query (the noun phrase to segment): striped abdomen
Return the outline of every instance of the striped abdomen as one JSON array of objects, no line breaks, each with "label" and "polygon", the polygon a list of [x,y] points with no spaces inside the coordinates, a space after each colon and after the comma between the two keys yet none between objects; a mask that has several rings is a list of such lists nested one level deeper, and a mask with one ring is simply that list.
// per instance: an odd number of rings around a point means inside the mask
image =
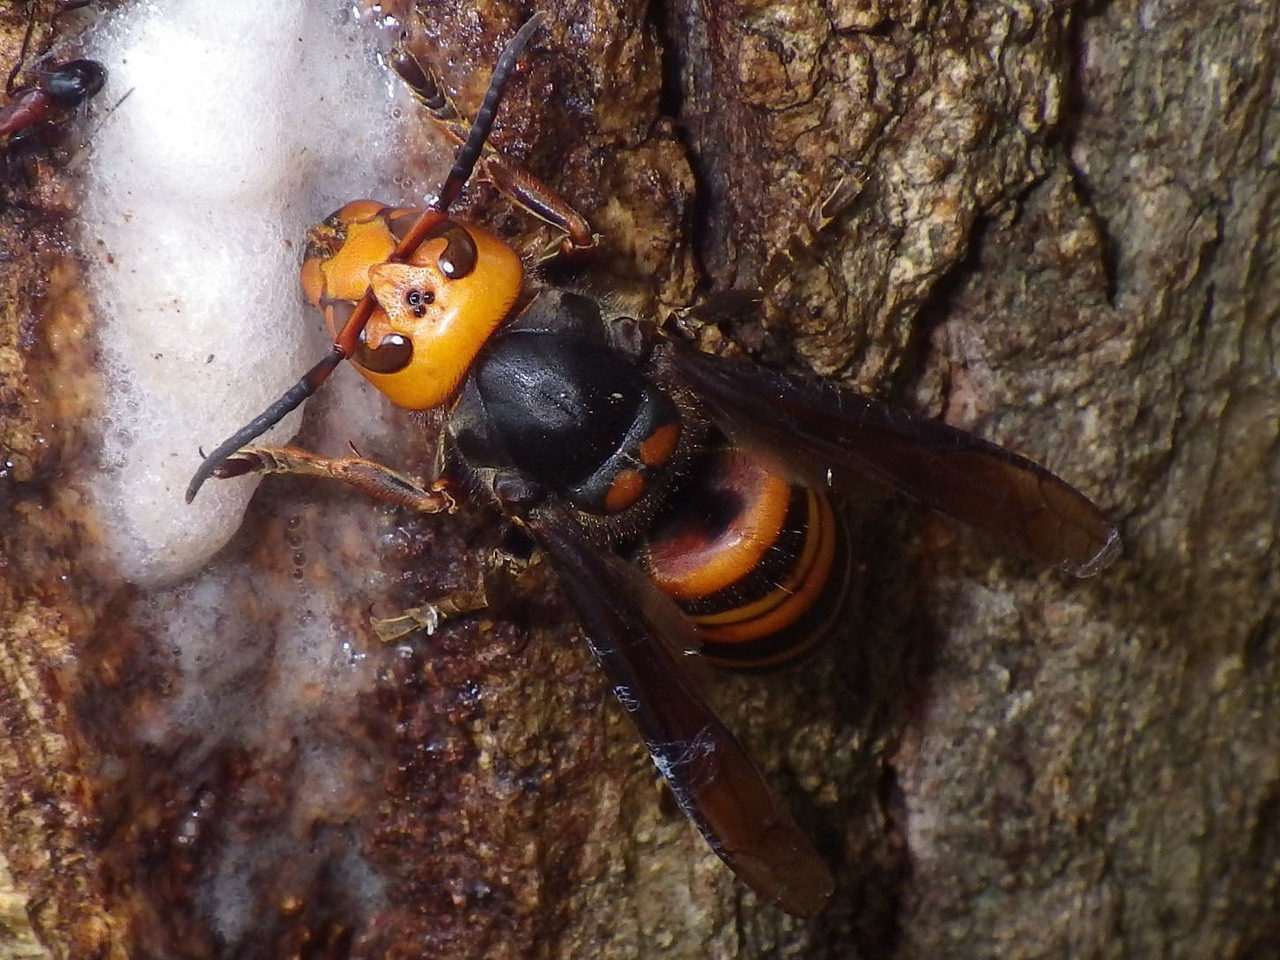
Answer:
[{"label": "striped abdomen", "polygon": [[768,471],[761,463],[740,449],[713,450],[655,525],[640,554],[648,572],[663,591],[674,598],[698,628],[705,656],[719,664],[740,669],[771,668],[799,656],[830,631],[842,612],[849,589],[850,563],[846,533],[826,494],[800,486]]}]

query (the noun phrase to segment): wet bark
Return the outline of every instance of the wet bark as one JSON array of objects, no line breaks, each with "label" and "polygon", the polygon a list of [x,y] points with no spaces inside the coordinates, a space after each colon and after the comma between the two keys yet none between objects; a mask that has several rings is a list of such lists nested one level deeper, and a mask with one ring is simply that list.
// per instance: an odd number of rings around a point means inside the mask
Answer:
[{"label": "wet bark", "polygon": [[[745,893],[663,795],[632,730],[605,688],[547,570],[534,566],[488,616],[393,656],[322,736],[355,741],[370,759],[358,799],[326,810],[289,781],[304,762],[237,743],[157,744],[129,733],[174,693],[137,617],[138,595],[80,552],[94,531],[66,477],[82,464],[92,386],[91,324],[59,226],[75,214],[54,154],[5,208],[0,385],[0,696],[4,920],[0,956],[387,956],[490,957],[1053,956],[1270,957],[1280,936],[1280,647],[1278,264],[1280,10],[1268,3],[858,2],[595,4],[559,4],[504,112],[497,142],[584,211],[605,240],[585,284],[607,285],[662,310],[773,276],[763,318],[733,317],[700,337],[792,371],[813,370],[976,432],[1045,463],[1106,507],[1123,531],[1126,552],[1112,569],[1080,583],[1035,568],[904,504],[854,505],[861,580],[849,629],[814,660],[780,677],[727,677],[719,688],[723,717],[743,738],[837,873],[837,896],[817,920],[793,921]],[[508,5],[440,2],[408,18],[466,105],[504,39],[524,14]],[[404,568],[395,602],[468,577],[465,553],[493,546],[492,518],[481,507],[404,530],[384,562]],[[201,878],[264,835],[273,843],[237,941],[229,941]],[[317,495],[290,483],[234,548],[266,565],[312,529],[312,505],[286,534],[279,503]],[[858,189],[815,244],[779,271],[777,256],[841,177]],[[363,601],[350,598],[352,642],[382,656],[362,630]],[[223,821],[192,839],[182,825],[204,809]],[[476,191],[477,215],[514,220],[502,203]]]}]

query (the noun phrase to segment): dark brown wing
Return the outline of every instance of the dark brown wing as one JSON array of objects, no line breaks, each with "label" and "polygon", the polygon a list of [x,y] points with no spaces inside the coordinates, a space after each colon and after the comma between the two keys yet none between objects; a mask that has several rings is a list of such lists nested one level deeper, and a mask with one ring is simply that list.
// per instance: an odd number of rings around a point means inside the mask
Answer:
[{"label": "dark brown wing", "polygon": [[1050,471],[1001,447],[939,421],[920,418],[828,382],[787,376],[763,367],[714,357],[673,341],[670,356],[676,375],[710,406],[710,415],[740,442],[763,445],[782,457],[816,458],[823,468],[855,471],[917,499],[933,509],[978,528],[1001,543],[1081,578],[1107,567],[1120,550],[1118,533],[1091,501]]},{"label": "dark brown wing", "polygon": [[664,615],[655,616],[645,607],[671,603],[653,588],[651,597],[636,597],[636,581],[620,559],[593,546],[567,510],[550,508],[535,512],[527,522],[533,536],[558,571],[562,587],[579,614],[593,650],[682,809],[698,827],[715,853],[760,896],[795,916],[811,916],[823,907],[835,886],[827,868],[785,809],[779,805],[746,751],[708,708],[673,652],[683,644],[665,642],[655,634]]}]

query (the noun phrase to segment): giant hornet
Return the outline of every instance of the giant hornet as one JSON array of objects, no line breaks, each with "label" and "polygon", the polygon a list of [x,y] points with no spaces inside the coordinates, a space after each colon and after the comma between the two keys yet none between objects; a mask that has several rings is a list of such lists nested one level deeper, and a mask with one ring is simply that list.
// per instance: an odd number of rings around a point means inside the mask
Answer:
[{"label": "giant hornet", "polygon": [[[567,250],[591,246],[591,231],[565,204],[512,175],[486,141],[507,78],[542,14],[520,28],[496,65],[487,95],[431,208],[395,209],[369,200],[349,203],[311,231],[301,279],[310,301],[323,310],[334,339],[332,351],[278,401],[216,449],[199,467],[186,493],[189,502],[206,479],[258,472],[326,476],[425,514],[449,511],[459,491],[479,491],[550,560],[600,663],[679,804],[723,861],[760,896],[796,916],[820,911],[834,888],[828,867],[769,789],[751,758],[709,708],[685,666],[690,651],[728,667],[749,668],[785,663],[833,627],[852,573],[846,534],[826,489],[841,473],[868,476],[1045,563],[1084,578],[1107,566],[1119,549],[1118,533],[1092,502],[1054,474],[1021,456],[941,422],[916,417],[827,382],[799,378],[701,352],[595,297],[530,280],[520,255],[484,228],[447,215],[477,163],[505,177],[523,204],[563,228]],[[245,447],[309,395],[344,358],[399,407],[441,412],[436,477],[425,483],[359,457],[327,459],[300,449]],[[423,73],[401,69],[430,107],[435,90]]]}]

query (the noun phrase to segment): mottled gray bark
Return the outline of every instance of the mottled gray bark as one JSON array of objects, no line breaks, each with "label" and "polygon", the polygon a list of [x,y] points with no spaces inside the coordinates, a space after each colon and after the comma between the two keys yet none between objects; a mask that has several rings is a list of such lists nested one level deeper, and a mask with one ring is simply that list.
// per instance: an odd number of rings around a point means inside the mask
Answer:
[{"label": "mottled gray bark", "polygon": [[[754,902],[664,796],[625,716],[613,702],[545,568],[534,566],[490,612],[398,655],[367,636],[366,613],[466,582],[496,535],[484,508],[424,523],[387,516],[379,554],[346,524],[363,503],[290,482],[269,493],[226,560],[289,588],[292,551],[308,552],[308,589],[335,588],[351,642],[376,664],[352,696],[309,685],[328,718],[300,742],[286,723],[250,738],[157,743],[141,732],[180,695],[142,600],[82,551],[94,534],[67,484],[92,408],[91,343],[73,266],[52,240],[72,208],[51,168],[4,211],[0,351],[0,717],[2,956],[647,957],[1274,957],[1280,949],[1280,582],[1277,545],[1280,403],[1277,360],[1280,9],[1271,3],[843,2],[604,4],[558,4],[503,114],[499,142],[584,211],[606,239],[592,276],[659,311],[755,281],[840,176],[862,185],[852,203],[769,292],[764,322],[735,318],[723,331],[764,363],[821,373],[972,430],[1043,462],[1102,504],[1122,527],[1126,551],[1114,568],[1080,583],[1037,568],[904,504],[853,505],[861,580],[848,631],[811,662],[778,677],[725,678],[721,707],[836,871],[838,892],[822,917],[801,923]],[[503,4],[433,2],[408,19],[467,106],[520,13]],[[247,589],[242,610],[223,608],[263,677],[282,670],[280,614]],[[257,849],[234,941],[218,911],[216,882]],[[218,702],[248,709],[278,682],[234,676]],[[388,596],[367,597],[353,563],[405,570]],[[312,794],[317,762],[337,764],[341,803]],[[394,466],[425,462],[424,450],[407,444]],[[482,216],[507,217],[480,192]]]}]

